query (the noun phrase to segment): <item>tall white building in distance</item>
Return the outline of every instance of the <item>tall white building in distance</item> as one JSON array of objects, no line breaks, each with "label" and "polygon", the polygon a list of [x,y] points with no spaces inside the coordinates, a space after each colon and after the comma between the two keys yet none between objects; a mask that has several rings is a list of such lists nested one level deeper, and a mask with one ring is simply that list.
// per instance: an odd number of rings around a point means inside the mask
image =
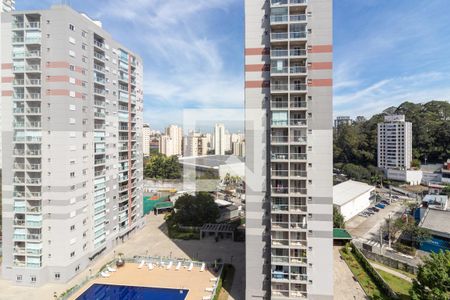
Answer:
[{"label": "tall white building in distance", "polygon": [[215,123],[214,134],[214,147],[215,155],[225,155],[226,147],[226,137],[225,128],[224,124],[218,123],[216,125]]},{"label": "tall white building in distance", "polygon": [[65,5],[56,5],[47,10],[3,12],[1,28],[2,70],[1,87],[3,146],[3,175],[2,179],[3,197],[2,233],[3,239],[2,276],[20,285],[38,285],[48,282],[65,282],[89,267],[92,262],[142,225],[142,148],[141,144],[143,96],[142,83],[143,66],[140,57],[117,42],[96,22]]},{"label": "tall white building in distance", "polygon": [[15,8],[15,0],[2,0],[0,4],[1,5],[1,9],[0,12],[10,12],[14,10]]},{"label": "tall white building in distance", "polygon": [[142,144],[143,150],[143,155],[145,156],[149,156],[150,154],[150,146],[151,134],[152,132],[149,124],[143,124],[142,134],[143,136],[143,140]]},{"label": "tall white building in distance", "polygon": [[171,155],[182,156],[182,151],[183,133],[182,128],[176,125],[171,125],[165,129],[165,134],[160,136],[160,153],[164,154],[167,156],[173,156]]},{"label": "tall white building in distance", "polygon": [[386,117],[385,115],[384,122],[378,124],[378,167],[384,169],[403,169],[407,170],[411,168],[412,154],[412,123],[405,121],[405,115],[391,115]]}]

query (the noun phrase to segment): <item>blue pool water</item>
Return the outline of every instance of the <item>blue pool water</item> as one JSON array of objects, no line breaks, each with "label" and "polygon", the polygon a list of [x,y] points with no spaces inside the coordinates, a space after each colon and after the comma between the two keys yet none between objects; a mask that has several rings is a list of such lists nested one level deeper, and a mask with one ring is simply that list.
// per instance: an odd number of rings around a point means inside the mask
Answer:
[{"label": "blue pool water", "polygon": [[81,295],[76,300],[147,300],[185,300],[188,290],[169,289],[140,287],[116,285],[94,284]]}]

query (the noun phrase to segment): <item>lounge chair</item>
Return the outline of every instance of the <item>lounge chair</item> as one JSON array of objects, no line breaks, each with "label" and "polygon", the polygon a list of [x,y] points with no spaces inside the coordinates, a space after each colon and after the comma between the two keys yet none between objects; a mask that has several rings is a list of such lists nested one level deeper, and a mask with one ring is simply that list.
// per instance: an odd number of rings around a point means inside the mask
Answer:
[{"label": "lounge chair", "polygon": [[169,264],[168,264],[166,269],[169,270],[170,270],[173,264],[172,260],[171,262],[170,260]]},{"label": "lounge chair", "polygon": [[201,299],[204,300],[210,300],[211,298],[211,296],[205,296]]},{"label": "lounge chair", "polygon": [[210,282],[216,282],[217,280],[217,278],[213,277],[215,278],[210,278]]},{"label": "lounge chair", "polygon": [[200,270],[200,272],[203,272],[204,271],[206,266],[205,263],[202,263]]},{"label": "lounge chair", "polygon": [[108,273],[109,272],[115,272],[118,270],[116,268],[109,266],[107,266]]},{"label": "lounge chair", "polygon": [[150,262],[148,264],[148,268],[149,270],[153,270],[154,268],[153,264]]},{"label": "lounge chair", "polygon": [[138,267],[138,269],[142,269],[145,264],[145,260],[142,260]]},{"label": "lounge chair", "polygon": [[176,265],[176,270],[179,270],[181,267],[181,262],[178,262],[177,267]]},{"label": "lounge chair", "polygon": [[99,274],[104,278],[107,278],[111,276],[109,272],[108,271],[104,271]]},{"label": "lounge chair", "polygon": [[213,292],[214,290],[214,288],[205,288],[205,291],[208,292]]},{"label": "lounge chair", "polygon": [[193,262],[191,262],[189,266],[188,271],[192,271],[193,267]]}]

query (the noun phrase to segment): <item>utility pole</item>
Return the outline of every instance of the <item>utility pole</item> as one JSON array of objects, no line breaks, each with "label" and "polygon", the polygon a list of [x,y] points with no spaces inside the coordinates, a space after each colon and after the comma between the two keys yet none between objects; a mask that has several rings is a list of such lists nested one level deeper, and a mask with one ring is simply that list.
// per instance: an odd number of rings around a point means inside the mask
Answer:
[{"label": "utility pole", "polygon": [[388,245],[390,249],[391,247],[391,214],[389,214],[388,219]]},{"label": "utility pole", "polygon": [[379,230],[380,238],[380,255],[382,255],[383,240],[383,236],[382,232],[383,234],[382,225]]}]

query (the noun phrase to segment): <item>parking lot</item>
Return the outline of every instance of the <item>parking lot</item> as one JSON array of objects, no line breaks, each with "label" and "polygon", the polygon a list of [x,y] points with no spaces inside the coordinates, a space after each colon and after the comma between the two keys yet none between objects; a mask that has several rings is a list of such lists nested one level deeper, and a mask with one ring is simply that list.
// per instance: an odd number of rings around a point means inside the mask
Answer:
[{"label": "parking lot", "polygon": [[369,240],[374,240],[379,241],[380,238],[379,233],[379,228],[386,222],[384,221],[390,217],[393,218],[397,218],[403,213],[404,209],[403,205],[403,201],[396,201],[390,205],[386,205],[384,209],[378,209],[380,210],[367,217],[364,217],[359,215],[354,217],[346,222],[346,228],[351,235],[355,238],[361,238]]}]

